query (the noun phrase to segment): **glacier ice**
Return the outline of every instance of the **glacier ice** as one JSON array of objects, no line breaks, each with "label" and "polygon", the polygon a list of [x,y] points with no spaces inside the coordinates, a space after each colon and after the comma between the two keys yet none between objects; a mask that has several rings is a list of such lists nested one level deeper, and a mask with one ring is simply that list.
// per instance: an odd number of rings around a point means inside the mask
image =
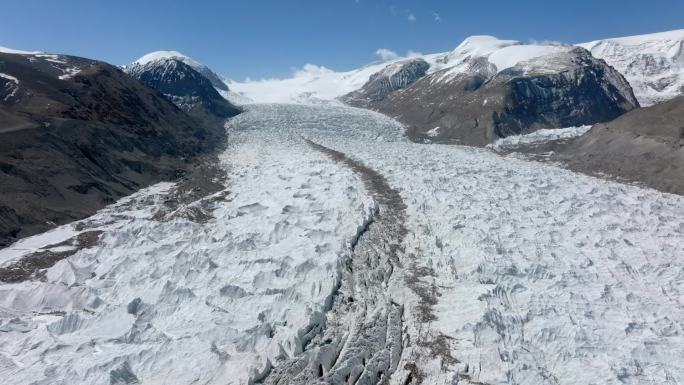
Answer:
[{"label": "glacier ice", "polygon": [[[220,160],[228,179],[222,192],[199,203],[212,214],[207,221],[193,221],[191,216],[168,216],[162,221],[156,214],[175,186],[165,182],[128,197],[83,221],[20,242],[0,252],[0,267],[87,230],[102,230],[101,242],[53,265],[40,280],[0,284],[0,374],[7,384],[90,383],[245,384],[268,379],[289,361],[318,366],[322,379],[339,362],[358,378],[404,385],[410,377],[431,384],[474,383],[549,384],[684,383],[684,303],[684,198],[574,173],[549,164],[534,163],[482,149],[408,142],[397,122],[372,112],[339,106],[253,105],[227,124],[231,142]],[[354,335],[355,317],[334,311],[340,288],[350,284],[347,267],[359,237],[384,204],[355,170],[307,144],[307,140],[339,153],[377,173],[402,199],[405,232],[390,274],[369,278],[373,286],[356,285],[360,298],[377,299],[378,309],[392,309],[384,322],[401,325],[401,335]],[[339,352],[324,347],[326,334],[338,339]],[[393,368],[391,375],[374,371],[369,368]],[[355,353],[353,347],[368,346]]]}]

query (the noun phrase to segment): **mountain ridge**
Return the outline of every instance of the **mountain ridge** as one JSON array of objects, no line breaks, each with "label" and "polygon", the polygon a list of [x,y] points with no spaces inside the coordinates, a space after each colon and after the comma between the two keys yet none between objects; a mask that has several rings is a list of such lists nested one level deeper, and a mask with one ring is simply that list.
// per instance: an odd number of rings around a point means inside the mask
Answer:
[{"label": "mountain ridge", "polygon": [[174,179],[191,169],[191,163],[220,146],[226,138],[223,126],[203,124],[192,118],[156,91],[131,77],[116,67],[100,61],[65,55],[17,52],[0,54],[0,113],[0,187],[0,245],[7,245],[18,238],[44,231],[57,225],[83,218],[117,199],[158,181]]}]

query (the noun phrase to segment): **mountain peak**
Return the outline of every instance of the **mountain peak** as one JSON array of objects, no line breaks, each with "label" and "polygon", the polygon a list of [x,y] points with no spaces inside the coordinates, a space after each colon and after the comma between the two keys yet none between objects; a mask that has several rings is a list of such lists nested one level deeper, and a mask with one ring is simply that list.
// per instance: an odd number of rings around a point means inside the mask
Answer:
[{"label": "mountain peak", "polygon": [[170,50],[172,51],[156,51],[146,54],[135,61],[134,64],[146,65],[151,62],[162,60],[167,60],[172,59],[177,60],[189,65],[194,68],[199,67],[205,67],[204,65],[185,55],[177,51]]},{"label": "mountain peak", "polygon": [[181,62],[189,66],[201,74],[209,80],[214,87],[222,91],[229,91],[226,81],[215,73],[205,65],[177,51],[172,50],[168,51],[157,51],[151,52],[141,57],[130,65],[136,65],[145,66],[149,64],[162,61],[173,60]]}]

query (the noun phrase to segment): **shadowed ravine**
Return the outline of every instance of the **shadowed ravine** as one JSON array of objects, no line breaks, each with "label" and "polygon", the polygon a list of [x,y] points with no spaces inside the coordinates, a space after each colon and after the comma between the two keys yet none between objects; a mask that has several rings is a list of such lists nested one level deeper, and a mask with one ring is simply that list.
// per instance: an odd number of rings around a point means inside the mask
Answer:
[{"label": "shadowed ravine", "polygon": [[326,318],[327,325],[305,347],[303,354],[296,358],[278,364],[262,382],[269,384],[309,384],[316,383],[339,384],[376,384],[387,380],[397,368],[402,351],[402,326],[403,306],[390,301],[386,288],[394,269],[401,266],[397,255],[407,231],[405,227],[405,205],[399,193],[391,187],[381,174],[358,161],[349,158],[342,153],[307,140],[309,145],[334,160],[347,166],[360,177],[367,191],[372,195],[378,206],[377,210],[371,221],[360,231],[341,279],[341,284],[335,295]]}]

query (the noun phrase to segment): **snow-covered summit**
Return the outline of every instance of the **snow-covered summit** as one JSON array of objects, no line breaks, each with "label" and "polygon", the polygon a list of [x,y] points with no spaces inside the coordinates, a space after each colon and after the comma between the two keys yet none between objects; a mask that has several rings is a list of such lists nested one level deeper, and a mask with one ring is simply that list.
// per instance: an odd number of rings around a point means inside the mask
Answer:
[{"label": "snow-covered summit", "polygon": [[216,88],[220,91],[228,91],[229,89],[226,81],[221,77],[215,73],[207,66],[195,60],[190,57],[179,52],[171,50],[172,51],[159,51],[151,52],[141,57],[126,67],[138,65],[143,67],[158,64],[164,64],[162,63],[170,60],[179,61],[189,66],[197,71],[209,80],[215,88]]},{"label": "snow-covered summit", "polygon": [[[455,50],[444,56],[444,60],[446,72],[440,77],[440,81],[447,81],[460,74],[469,72],[473,67],[474,63],[480,63],[485,60],[493,66],[492,71],[499,72],[525,62],[527,70],[534,70],[534,59],[566,53],[573,49],[572,46],[556,44],[529,44],[514,40],[504,40],[484,35],[486,36],[472,36],[465,39]],[[547,65],[546,71],[550,70]]]},{"label": "snow-covered summit", "polygon": [[163,60],[173,59],[181,61],[187,64],[196,69],[198,68],[205,67],[204,65],[185,55],[177,51],[154,51],[156,52],[151,52],[137,59],[134,63],[142,65],[145,65],[152,62]]},{"label": "snow-covered summit", "polygon": [[16,54],[29,55],[37,54],[41,54],[43,52],[37,51],[28,51],[18,50],[2,46],[0,46],[0,53]]},{"label": "snow-covered summit", "polygon": [[578,44],[588,49],[592,49],[595,46],[611,42],[627,46],[633,46],[646,45],[642,47],[651,52],[661,52],[664,45],[668,45],[672,42],[679,42],[684,40],[684,29],[680,29],[678,30],[668,31],[648,34],[604,39],[580,44]]},{"label": "snow-covered summit", "polygon": [[684,93],[684,29],[650,34],[600,40],[584,43],[578,45],[591,51],[592,55],[602,59],[622,73],[630,83],[640,103],[645,106],[655,104],[667,100]]}]

